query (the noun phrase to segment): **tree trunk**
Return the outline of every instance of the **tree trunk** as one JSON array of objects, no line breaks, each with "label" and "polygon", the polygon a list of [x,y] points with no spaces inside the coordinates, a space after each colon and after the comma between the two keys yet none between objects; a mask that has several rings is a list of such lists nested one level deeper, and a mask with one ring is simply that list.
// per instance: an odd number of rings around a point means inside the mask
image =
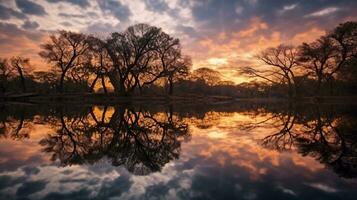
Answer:
[{"label": "tree trunk", "polygon": [[101,79],[101,81],[104,93],[107,94],[107,88],[106,88],[104,76],[102,76]]},{"label": "tree trunk", "polygon": [[64,87],[63,87],[65,75],[65,73],[64,71],[61,75],[60,79],[59,92],[62,94],[64,91]]},{"label": "tree trunk", "polygon": [[288,84],[288,95],[289,99],[292,99],[293,97],[293,86],[291,82],[290,78],[287,78]]},{"label": "tree trunk", "polygon": [[319,77],[318,76],[317,85],[315,96],[316,94],[319,98],[321,95],[321,89],[322,79],[323,78]]},{"label": "tree trunk", "polygon": [[334,87],[333,89],[334,85],[333,87],[334,82],[334,78],[332,77],[330,78],[329,79],[329,83],[330,95],[333,96],[334,94]]},{"label": "tree trunk", "polygon": [[169,94],[170,96],[173,95],[173,80],[170,78],[168,79],[169,83]]},{"label": "tree trunk", "polygon": [[116,71],[112,71],[108,73],[109,80],[111,83],[114,89],[114,92],[118,94],[119,94],[121,90],[120,85],[119,77],[118,76],[115,72]]},{"label": "tree trunk", "polygon": [[97,81],[99,77],[98,74],[95,79],[93,81],[90,87],[90,92],[93,93],[94,92],[94,88]]},{"label": "tree trunk", "polygon": [[25,79],[22,71],[21,68],[18,68],[18,74],[19,72],[21,82],[22,88],[23,93],[27,92],[26,91]]},{"label": "tree trunk", "polygon": [[126,89],[125,85],[124,81],[125,83],[125,80],[120,80],[119,83],[119,94],[123,96],[129,96],[129,95]]}]

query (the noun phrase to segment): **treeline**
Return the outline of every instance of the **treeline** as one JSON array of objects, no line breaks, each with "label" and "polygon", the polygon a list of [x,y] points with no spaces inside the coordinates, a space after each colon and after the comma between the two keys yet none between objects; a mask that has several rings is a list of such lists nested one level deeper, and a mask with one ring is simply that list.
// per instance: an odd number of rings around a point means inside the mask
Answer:
[{"label": "treeline", "polygon": [[238,69],[240,74],[254,79],[250,82],[242,83],[237,85],[233,82],[224,80],[219,72],[208,68],[201,68],[191,71],[191,57],[182,54],[179,39],[173,37],[156,27],[143,24],[134,25],[122,32],[116,32],[104,39],[91,35],[66,31],[60,31],[50,36],[49,40],[41,45],[42,51],[38,54],[52,67],[47,71],[33,71],[28,58],[16,57],[8,59],[0,59],[0,95],[15,93],[35,92],[42,94],[75,92],[80,93],[115,93],[122,96],[139,95],[172,95],[175,87],[175,95],[219,95],[239,97],[291,97],[339,95],[355,95],[357,90],[357,49],[357,22],[345,22],[312,43],[304,43],[297,47],[282,45],[262,51],[257,57],[262,62],[263,66],[256,66],[242,67]]}]

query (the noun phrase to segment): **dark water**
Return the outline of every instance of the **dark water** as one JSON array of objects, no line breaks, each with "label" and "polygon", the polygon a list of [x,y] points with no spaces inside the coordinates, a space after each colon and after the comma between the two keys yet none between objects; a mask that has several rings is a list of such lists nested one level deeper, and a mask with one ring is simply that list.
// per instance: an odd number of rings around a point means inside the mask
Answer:
[{"label": "dark water", "polygon": [[11,104],[0,106],[0,199],[357,199],[357,108],[352,106],[334,105],[286,105],[281,103],[268,105],[246,104],[208,106],[198,105],[181,105],[161,106],[153,104],[142,105],[94,106],[23,105]]}]

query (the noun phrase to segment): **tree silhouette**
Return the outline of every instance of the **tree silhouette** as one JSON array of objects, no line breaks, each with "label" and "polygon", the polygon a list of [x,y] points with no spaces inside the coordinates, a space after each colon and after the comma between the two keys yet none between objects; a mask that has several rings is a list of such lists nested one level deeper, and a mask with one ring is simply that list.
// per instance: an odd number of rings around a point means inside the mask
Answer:
[{"label": "tree silhouette", "polygon": [[63,84],[68,71],[73,68],[77,66],[87,62],[88,57],[86,54],[88,51],[89,46],[87,41],[87,37],[84,34],[67,31],[59,31],[57,35],[50,35],[50,41],[46,43],[41,46],[43,50],[38,54],[42,57],[49,63],[52,63],[56,69],[60,70],[59,90],[62,94],[64,91]]},{"label": "tree silhouette", "polygon": [[8,60],[4,58],[0,58],[0,94],[2,94],[6,92],[6,87],[7,83],[13,72],[13,68],[9,65]]},{"label": "tree silhouette", "polygon": [[22,92],[26,92],[25,74],[29,73],[29,71],[32,71],[30,64],[30,60],[28,58],[24,58],[17,56],[19,57],[15,57],[11,58],[11,65],[14,69],[15,72],[16,70],[19,76],[21,81],[22,91]]}]

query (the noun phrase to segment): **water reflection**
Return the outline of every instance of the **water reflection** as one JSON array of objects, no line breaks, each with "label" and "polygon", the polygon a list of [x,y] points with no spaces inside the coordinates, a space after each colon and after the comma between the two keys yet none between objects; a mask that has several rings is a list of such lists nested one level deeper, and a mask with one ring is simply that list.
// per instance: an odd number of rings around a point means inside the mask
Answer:
[{"label": "water reflection", "polygon": [[[268,148],[274,149],[281,151],[291,150],[292,148],[296,148],[298,152],[304,156],[312,156],[325,165],[330,168],[342,177],[352,178],[357,176],[357,119],[351,116],[335,114],[333,109],[327,110],[327,112],[323,112],[320,107],[321,106],[315,105],[308,115],[302,115],[291,108],[287,114],[283,115],[274,115],[270,120],[274,122],[265,121],[254,125],[257,126],[266,126],[269,124],[279,129],[277,132],[268,135],[262,139],[262,145]],[[276,126],[277,122],[281,124]]]},{"label": "water reflection", "polygon": [[131,105],[109,106],[49,106],[3,105],[0,119],[0,198],[57,199],[61,198],[80,199],[97,198],[106,199],[119,196],[124,199],[160,198],[203,199],[245,199],[273,197],[277,199],[288,199],[297,198],[352,199],[356,194],[357,139],[357,123],[356,108],[334,105],[291,105],[240,104],[211,106],[203,105]]}]

